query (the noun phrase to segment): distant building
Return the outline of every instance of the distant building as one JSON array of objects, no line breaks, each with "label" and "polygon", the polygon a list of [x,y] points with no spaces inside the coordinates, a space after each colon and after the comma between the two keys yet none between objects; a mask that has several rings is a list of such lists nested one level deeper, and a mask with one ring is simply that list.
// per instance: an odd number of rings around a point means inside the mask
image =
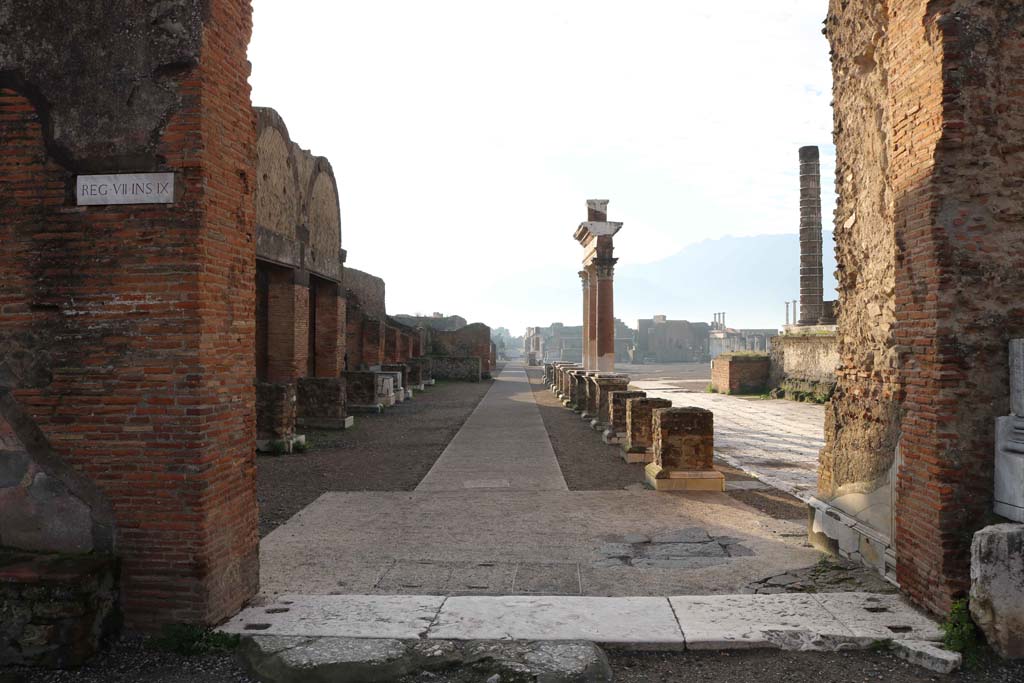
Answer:
[{"label": "distant building", "polygon": [[[583,344],[583,326],[567,326],[559,322],[546,327],[531,327],[527,329],[523,345],[525,357],[529,357],[532,352],[538,362],[564,361],[569,362],[582,362]],[[623,321],[615,319],[615,356],[617,362],[630,362],[630,348],[633,342],[634,332]]]},{"label": "distant building", "polygon": [[662,363],[679,362],[703,362],[709,360],[709,335],[711,326],[706,323],[698,322],[692,323],[685,320],[668,320],[666,315],[657,315],[652,318],[638,320],[635,342],[631,354],[634,363],[652,362]]}]

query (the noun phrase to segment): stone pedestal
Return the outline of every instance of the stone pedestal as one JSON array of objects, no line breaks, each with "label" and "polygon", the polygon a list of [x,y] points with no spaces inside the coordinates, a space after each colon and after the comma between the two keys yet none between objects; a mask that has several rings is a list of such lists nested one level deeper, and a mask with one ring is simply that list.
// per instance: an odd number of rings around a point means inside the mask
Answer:
[{"label": "stone pedestal", "polygon": [[596,411],[594,417],[591,421],[591,428],[603,432],[611,425],[610,408],[610,396],[612,392],[620,392],[628,389],[629,381],[628,375],[620,374],[602,374],[594,378],[596,393]]},{"label": "stone pedestal", "polygon": [[626,400],[626,440],[623,445],[624,449],[623,459],[629,463],[650,463],[653,459],[653,437],[652,433],[653,419],[653,413],[655,409],[669,408],[673,405],[670,400],[657,398],[633,398]]},{"label": "stone pedestal", "polygon": [[394,377],[392,373],[375,372],[375,383],[376,403],[380,404],[386,407],[394,406],[397,400],[394,382]]},{"label": "stone pedestal", "polygon": [[347,415],[346,408],[347,403],[346,382],[341,378],[302,378],[297,381],[296,394],[297,399],[296,412],[296,424],[302,428],[336,430],[350,428],[354,423],[354,419]]},{"label": "stone pedestal", "polygon": [[586,373],[586,379],[583,409],[582,408],[581,418],[588,422],[594,418],[597,414],[598,404],[598,393],[596,379],[599,373],[592,371]]},{"label": "stone pedestal", "polygon": [[582,412],[585,405],[586,379],[586,374],[583,370],[574,369],[567,372],[566,389],[566,397],[563,401],[564,405],[577,412]]},{"label": "stone pedestal", "polygon": [[654,460],[645,469],[647,482],[656,490],[707,491],[724,491],[724,475],[713,468],[713,413],[705,409],[692,407],[654,409],[652,423]]},{"label": "stone pedestal", "polygon": [[971,570],[970,611],[974,620],[984,633],[988,642],[1002,657],[1015,659],[1024,658],[1024,541],[1024,524],[1000,524],[984,528],[974,535],[971,548]]},{"label": "stone pedestal", "polygon": [[615,445],[623,444],[627,436],[626,407],[628,398],[646,398],[646,393],[641,391],[610,391],[609,396],[609,424],[601,437],[606,444]]},{"label": "stone pedestal", "polygon": [[295,443],[304,443],[304,438],[295,434],[297,404],[296,385],[292,383],[281,384],[275,383],[256,383],[256,424],[257,428],[256,449],[261,452],[292,452]]}]

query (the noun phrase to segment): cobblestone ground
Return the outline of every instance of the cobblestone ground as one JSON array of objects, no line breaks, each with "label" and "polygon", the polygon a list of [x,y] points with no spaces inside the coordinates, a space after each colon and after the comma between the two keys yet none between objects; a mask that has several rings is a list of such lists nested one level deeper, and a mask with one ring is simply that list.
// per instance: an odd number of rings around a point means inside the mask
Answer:
[{"label": "cobblestone ground", "polygon": [[647,392],[648,396],[671,400],[674,406],[696,406],[714,411],[715,433],[715,455],[721,462],[743,470],[770,485],[805,501],[815,493],[817,481],[818,455],[824,444],[824,406],[790,401],[713,394],[699,390],[703,380],[694,376],[711,373],[705,364],[683,364],[648,366],[627,366],[618,369],[632,377],[631,386]]}]

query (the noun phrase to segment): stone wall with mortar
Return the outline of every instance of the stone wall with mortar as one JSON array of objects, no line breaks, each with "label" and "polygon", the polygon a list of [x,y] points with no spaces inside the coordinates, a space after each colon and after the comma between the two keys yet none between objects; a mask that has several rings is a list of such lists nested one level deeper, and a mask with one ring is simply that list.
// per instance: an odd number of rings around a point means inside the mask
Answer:
[{"label": "stone wall with mortar", "polygon": [[326,158],[314,155],[291,140],[286,125],[277,112],[269,108],[258,107],[254,109],[257,123],[257,166],[255,203],[257,228],[264,233],[258,241],[257,254],[259,258],[304,270],[336,282],[341,281],[341,229],[337,186],[332,167]]},{"label": "stone wall with mortar", "polygon": [[481,359],[481,371],[484,378],[490,377],[491,369],[491,350],[490,327],[481,323],[473,323],[455,331],[431,331],[430,335],[429,350],[431,356],[454,356],[477,357]]},{"label": "stone wall with mortar", "polygon": [[836,370],[839,365],[838,339],[835,333],[827,334],[788,334],[771,337],[769,351],[770,367],[769,388],[789,399],[823,402],[831,396],[836,384]]},{"label": "stone wall with mortar", "polygon": [[819,496],[832,501],[846,494],[887,496],[894,509],[892,535],[900,586],[917,602],[938,613],[948,612],[952,600],[968,592],[971,533],[984,526],[992,501],[993,416],[1009,412],[1007,340],[1024,334],[1024,264],[1019,247],[1024,218],[1019,188],[1024,184],[1024,92],[1014,85],[1024,79],[1024,6],[1016,0],[893,0],[886,4],[865,0],[832,0],[825,30],[833,48],[838,194],[835,229],[840,297],[838,314],[840,366],[836,393],[826,414],[826,444],[821,457]]},{"label": "stone wall with mortar", "polygon": [[769,357],[760,355],[730,354],[721,354],[712,361],[712,384],[717,393],[730,394],[741,394],[760,393],[766,391],[769,375]]},{"label": "stone wall with mortar", "polygon": [[383,321],[386,315],[385,296],[385,284],[383,279],[355,269],[345,268],[345,286],[348,292],[349,306],[356,305],[363,315],[371,317],[377,320]]},{"label": "stone wall with mortar", "polygon": [[[214,623],[234,613],[257,590],[258,578],[254,448],[254,425],[255,123],[249,99],[247,47],[251,29],[251,7],[246,0],[181,0],[152,4],[113,0],[102,5],[32,0],[5,4],[0,17],[0,311],[0,412],[32,459],[43,472],[74,472],[96,492],[91,511],[108,506],[121,572],[121,606],[131,627],[152,628],[166,622]],[[176,202],[135,206],[76,206],[74,187],[78,173],[175,172]],[[56,476],[72,491],[74,476]]]},{"label": "stone wall with mortar", "polygon": [[438,356],[430,357],[432,378],[438,380],[448,380],[478,382],[482,380],[482,360],[478,357]]}]

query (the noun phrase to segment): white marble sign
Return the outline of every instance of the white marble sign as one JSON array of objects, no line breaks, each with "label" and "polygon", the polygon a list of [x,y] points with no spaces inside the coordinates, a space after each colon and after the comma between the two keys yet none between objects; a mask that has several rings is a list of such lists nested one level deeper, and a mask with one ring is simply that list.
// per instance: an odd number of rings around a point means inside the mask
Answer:
[{"label": "white marble sign", "polygon": [[77,205],[154,204],[169,204],[174,202],[174,173],[131,173],[133,174],[79,175],[76,180]]}]

